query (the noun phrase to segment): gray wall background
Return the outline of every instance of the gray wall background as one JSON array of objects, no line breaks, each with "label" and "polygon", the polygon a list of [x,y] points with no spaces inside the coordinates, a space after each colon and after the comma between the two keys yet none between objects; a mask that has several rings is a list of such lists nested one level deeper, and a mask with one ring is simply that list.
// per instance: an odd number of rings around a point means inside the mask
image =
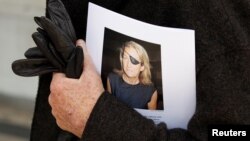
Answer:
[{"label": "gray wall background", "polygon": [[24,58],[23,54],[28,48],[36,46],[35,45],[30,35],[36,30],[37,26],[33,20],[33,16],[40,16],[44,15],[45,11],[45,0],[0,0],[0,66],[1,64],[0,71],[0,94],[7,95],[13,97],[21,97],[27,99],[34,100],[36,94],[38,82],[38,77],[22,77],[18,76],[13,73],[11,68],[11,64],[14,60]]},{"label": "gray wall background", "polygon": [[41,16],[45,14],[45,0],[0,0],[0,141],[25,141],[29,140],[30,131],[31,123],[33,115],[35,99],[37,91],[38,83],[38,77],[23,77],[15,75],[12,71],[11,67],[11,63],[15,60],[24,58],[24,53],[28,48],[36,46],[31,37],[31,34],[36,31],[37,26],[33,20],[33,16]]}]

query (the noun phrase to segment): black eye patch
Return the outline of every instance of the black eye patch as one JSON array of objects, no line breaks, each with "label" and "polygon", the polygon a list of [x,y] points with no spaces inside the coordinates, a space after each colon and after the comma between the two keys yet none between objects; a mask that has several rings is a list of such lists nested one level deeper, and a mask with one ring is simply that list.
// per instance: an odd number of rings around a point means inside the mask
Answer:
[{"label": "black eye patch", "polygon": [[129,56],[130,60],[132,64],[137,65],[140,63],[140,62],[130,55]]},{"label": "black eye patch", "polygon": [[137,65],[141,63],[142,62],[140,62],[136,59],[133,57],[128,53],[124,50],[123,49],[122,55],[124,58],[124,53],[128,54],[130,59],[130,61],[133,65]]}]

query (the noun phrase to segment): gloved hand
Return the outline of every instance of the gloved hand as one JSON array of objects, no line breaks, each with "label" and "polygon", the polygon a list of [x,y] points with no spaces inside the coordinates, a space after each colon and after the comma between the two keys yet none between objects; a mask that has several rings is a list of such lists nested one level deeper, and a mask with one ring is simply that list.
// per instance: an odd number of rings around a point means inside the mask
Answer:
[{"label": "gloved hand", "polygon": [[21,59],[13,62],[12,67],[13,71],[18,75],[25,76],[33,76],[40,75],[51,72],[61,72],[65,73],[67,77],[74,78],[78,78],[81,74],[82,70],[83,58],[83,52],[81,47],[76,47],[75,45],[76,37],[74,29],[69,16],[62,2],[58,0],[50,0],[48,3],[48,14],[50,19],[43,17],[34,17],[35,21],[41,28],[36,29],[38,32],[33,33],[32,37],[37,46],[33,48],[28,49],[25,53],[26,59]]}]

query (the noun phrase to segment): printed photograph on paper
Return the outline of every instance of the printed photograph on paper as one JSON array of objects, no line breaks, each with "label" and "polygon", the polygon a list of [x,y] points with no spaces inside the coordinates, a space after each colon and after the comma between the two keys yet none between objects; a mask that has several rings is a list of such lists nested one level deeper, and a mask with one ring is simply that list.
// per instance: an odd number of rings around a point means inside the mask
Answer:
[{"label": "printed photograph on paper", "polygon": [[163,102],[161,66],[161,56],[160,45],[137,39],[117,32],[107,28],[105,28],[104,35],[103,51],[102,55],[101,76],[106,90],[116,97],[116,98],[132,108],[142,109],[157,110],[164,110]]},{"label": "printed photograph on paper", "polygon": [[89,2],[87,25],[86,40],[86,45],[98,72],[101,76],[104,88],[110,95],[114,96],[117,100],[134,109],[143,116],[152,120],[157,124],[164,121],[167,124],[169,129],[174,128],[181,128],[186,129],[189,121],[195,112],[196,104],[196,89],[195,66],[195,41],[194,30],[186,29],[164,27],[150,24],[124,16]]}]

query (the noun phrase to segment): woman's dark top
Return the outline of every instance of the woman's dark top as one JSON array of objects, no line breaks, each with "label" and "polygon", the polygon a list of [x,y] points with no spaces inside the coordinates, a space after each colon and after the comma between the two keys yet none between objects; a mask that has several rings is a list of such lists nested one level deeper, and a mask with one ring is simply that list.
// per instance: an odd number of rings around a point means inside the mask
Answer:
[{"label": "woman's dark top", "polygon": [[140,83],[138,84],[132,85],[127,83],[123,80],[121,76],[115,73],[110,73],[108,76],[111,88],[111,92],[116,98],[129,106],[133,108],[145,109],[149,108],[147,106],[147,104],[151,99],[153,92],[154,94],[155,89],[153,85],[145,85]]}]

